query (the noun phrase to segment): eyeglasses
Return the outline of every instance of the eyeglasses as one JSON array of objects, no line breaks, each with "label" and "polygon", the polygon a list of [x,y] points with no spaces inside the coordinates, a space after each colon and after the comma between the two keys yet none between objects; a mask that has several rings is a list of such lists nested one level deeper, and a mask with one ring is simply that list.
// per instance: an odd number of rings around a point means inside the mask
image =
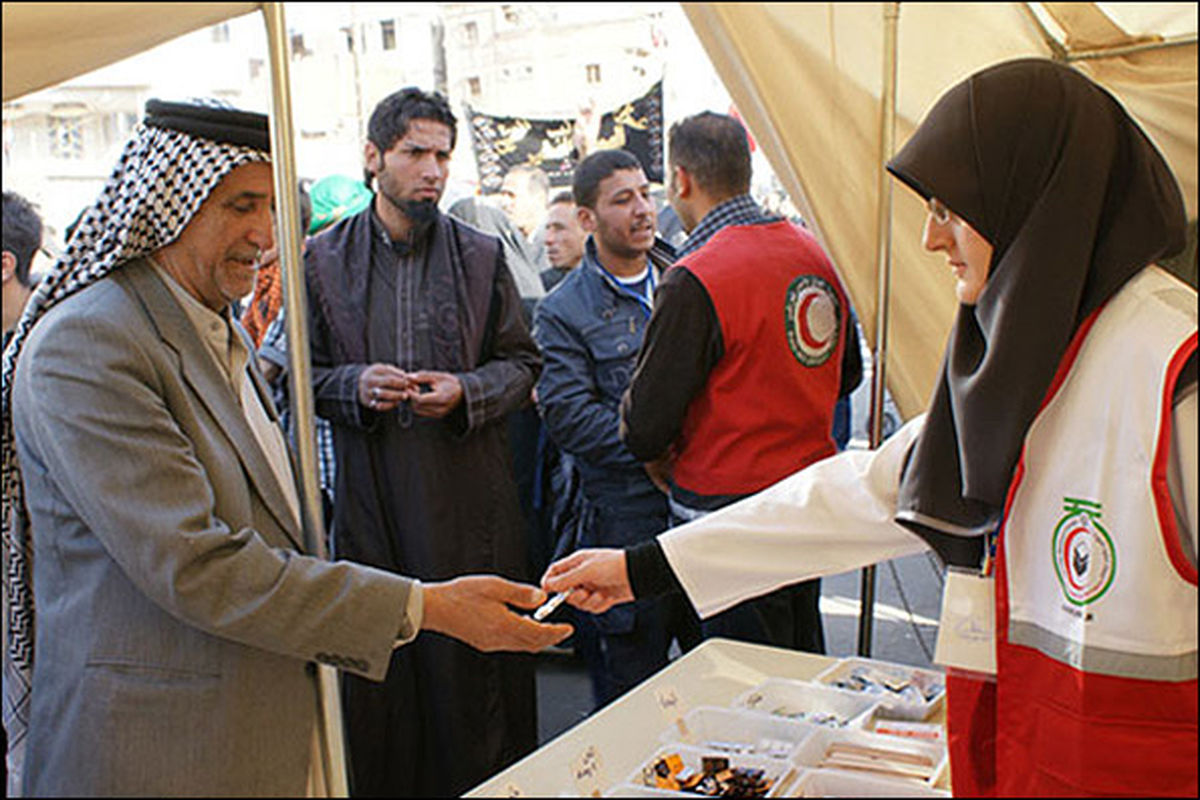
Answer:
[{"label": "eyeglasses", "polygon": [[950,222],[953,215],[951,211],[938,199],[931,197],[927,202],[927,210],[935,222],[940,225],[944,225]]}]

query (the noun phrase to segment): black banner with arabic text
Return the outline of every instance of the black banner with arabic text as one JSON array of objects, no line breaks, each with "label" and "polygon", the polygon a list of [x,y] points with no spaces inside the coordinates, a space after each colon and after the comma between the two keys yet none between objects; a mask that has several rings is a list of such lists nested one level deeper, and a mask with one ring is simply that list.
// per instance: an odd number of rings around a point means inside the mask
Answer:
[{"label": "black banner with arabic text", "polygon": [[[519,165],[534,166],[544,171],[554,187],[569,186],[576,163],[577,153],[574,139],[575,125],[574,120],[507,117],[487,115],[468,108],[472,137],[479,173],[480,186],[485,195],[498,192],[508,171]],[[659,81],[642,96],[602,115],[595,149],[625,148],[638,157],[649,180],[661,183],[664,177],[662,82]]]},{"label": "black banner with arabic text", "polygon": [[624,149],[637,156],[649,181],[662,184],[664,178],[663,155],[664,146],[662,84],[660,80],[643,96],[603,115],[600,123],[596,149]]}]

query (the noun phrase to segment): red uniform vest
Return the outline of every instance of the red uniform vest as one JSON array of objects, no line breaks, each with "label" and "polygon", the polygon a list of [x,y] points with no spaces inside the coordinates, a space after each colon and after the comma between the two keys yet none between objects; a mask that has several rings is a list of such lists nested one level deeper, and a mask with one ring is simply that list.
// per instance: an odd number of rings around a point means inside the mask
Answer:
[{"label": "red uniform vest", "polygon": [[[1134,279],[1078,332],[1028,434],[1009,497],[997,553],[997,682],[972,699],[970,687],[952,684],[949,702],[952,766],[956,794],[985,790],[993,774],[999,796],[1197,796],[1196,570],[1183,554],[1165,476],[1174,389],[1182,366],[1196,349],[1195,294],[1156,269],[1147,269]],[[981,723],[990,713],[995,725],[989,733]]]},{"label": "red uniform vest", "polygon": [[700,249],[679,261],[703,284],[713,304],[723,337],[724,355],[711,372],[706,383],[689,405],[679,439],[672,480],[681,488],[700,495],[744,494],[759,491],[809,464],[837,452],[831,434],[834,406],[837,401],[849,313],[842,286],[823,250],[811,235],[784,220],[770,224],[725,226]]}]

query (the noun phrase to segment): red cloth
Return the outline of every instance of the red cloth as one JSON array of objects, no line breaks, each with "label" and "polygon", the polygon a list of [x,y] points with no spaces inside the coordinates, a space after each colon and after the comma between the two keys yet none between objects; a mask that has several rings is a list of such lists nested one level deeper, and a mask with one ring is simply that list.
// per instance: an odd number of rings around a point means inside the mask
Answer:
[{"label": "red cloth", "polygon": [[279,260],[275,259],[268,264],[261,266],[257,272],[255,286],[251,301],[243,313],[241,322],[253,341],[256,348],[260,346],[270,325],[278,315],[283,303],[281,270]]},{"label": "red cloth", "polygon": [[948,669],[946,681],[947,697],[947,723],[948,745],[951,767],[952,792],[955,797],[993,797],[996,793],[996,682],[978,679],[953,669]]}]

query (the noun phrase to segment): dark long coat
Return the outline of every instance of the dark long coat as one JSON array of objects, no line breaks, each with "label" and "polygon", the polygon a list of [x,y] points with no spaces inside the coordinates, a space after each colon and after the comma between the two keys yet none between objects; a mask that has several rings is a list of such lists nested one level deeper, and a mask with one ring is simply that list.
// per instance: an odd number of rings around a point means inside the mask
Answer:
[{"label": "dark long coat", "polygon": [[[432,582],[468,573],[493,573],[529,580],[524,529],[518,503],[505,422],[509,414],[527,402],[542,361],[520,314],[520,300],[497,240],[449,217],[440,216],[412,247],[391,243],[370,207],[311,241],[306,257],[316,412],[332,421],[338,466],[333,531],[334,555]],[[532,656],[486,655],[448,638],[426,633],[396,652],[384,686],[349,677],[343,682],[353,793],[401,796],[459,794],[536,747],[536,702]],[[445,419],[432,420],[414,416],[404,407],[385,413],[372,412],[357,402],[358,377],[366,366],[380,362],[457,374],[465,391],[461,405]]]}]

